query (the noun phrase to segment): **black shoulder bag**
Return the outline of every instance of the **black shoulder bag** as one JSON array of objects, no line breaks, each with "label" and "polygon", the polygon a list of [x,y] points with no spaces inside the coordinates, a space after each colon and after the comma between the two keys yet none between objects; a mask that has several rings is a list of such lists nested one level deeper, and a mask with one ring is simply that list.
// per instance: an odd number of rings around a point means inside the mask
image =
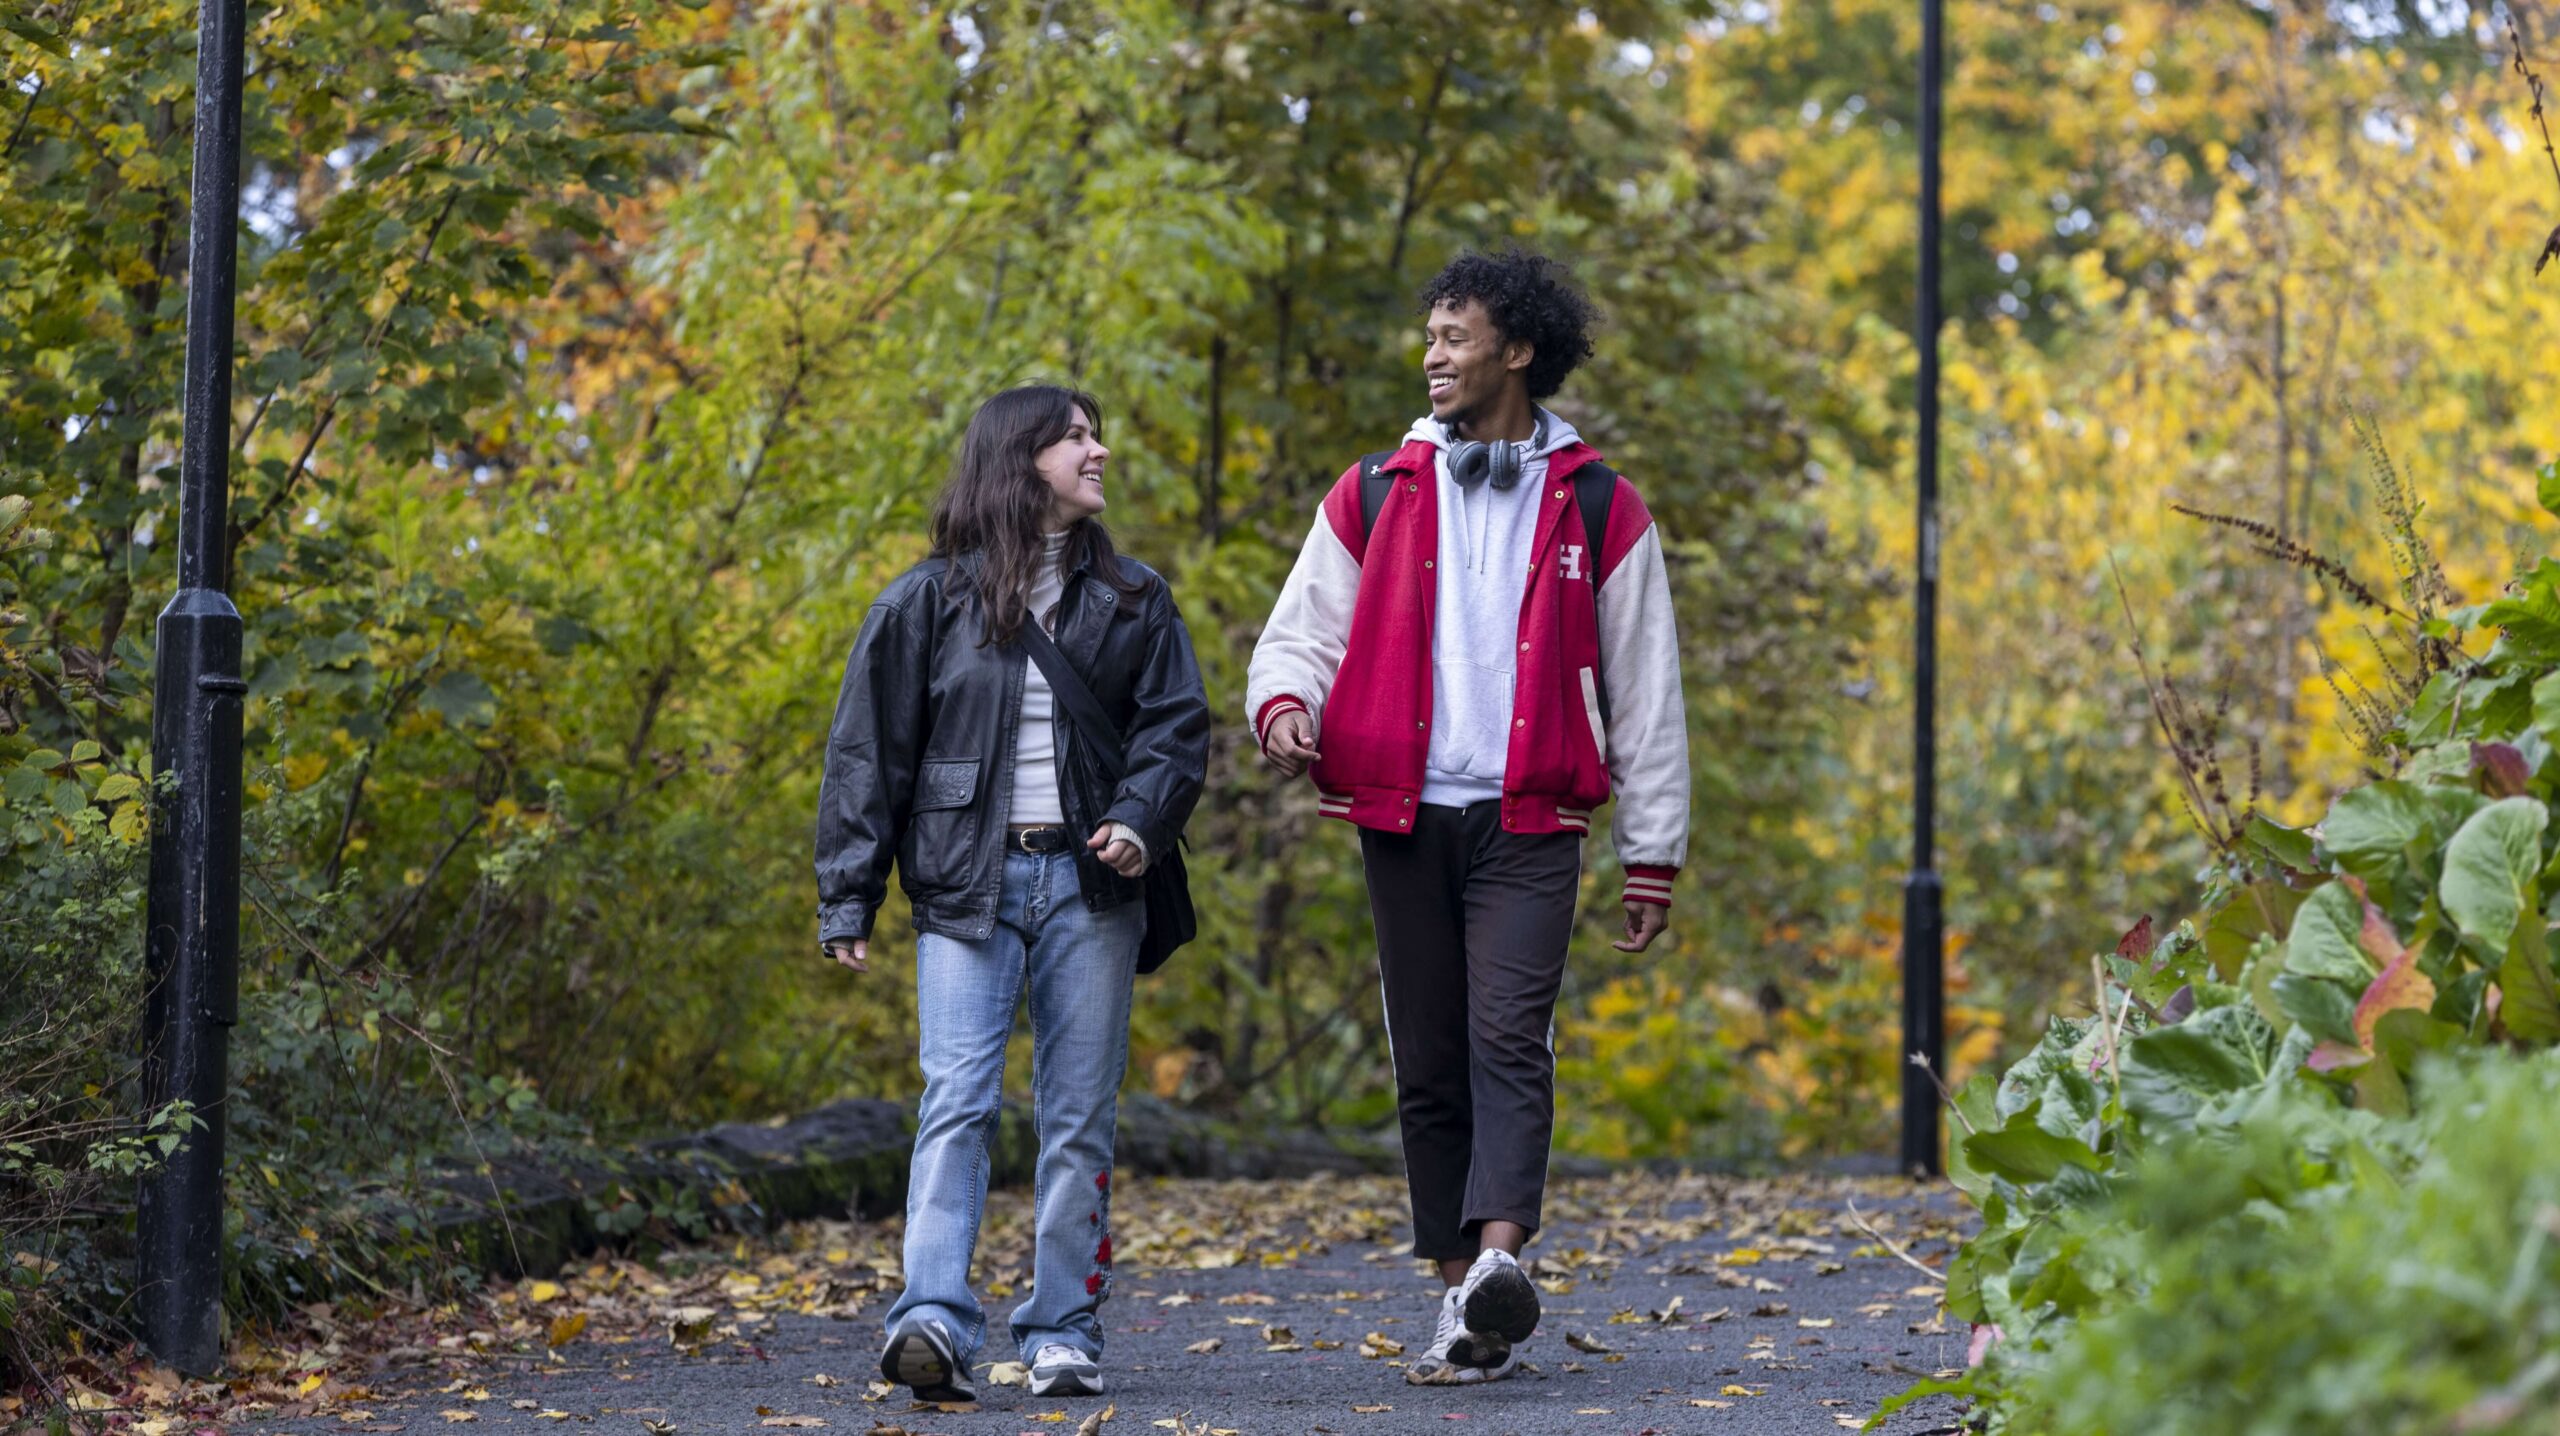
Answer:
[{"label": "black shoulder bag", "polygon": [[[1153,973],[1197,934],[1196,914],[1189,890],[1181,837],[1177,834],[1164,852],[1149,852],[1149,864],[1141,879],[1146,926],[1137,954],[1136,971],[1141,974]],[[1093,693],[1037,621],[1026,621],[1019,629],[1022,641],[1082,738],[1091,745],[1108,780],[1115,786],[1128,767],[1123,744]]]}]

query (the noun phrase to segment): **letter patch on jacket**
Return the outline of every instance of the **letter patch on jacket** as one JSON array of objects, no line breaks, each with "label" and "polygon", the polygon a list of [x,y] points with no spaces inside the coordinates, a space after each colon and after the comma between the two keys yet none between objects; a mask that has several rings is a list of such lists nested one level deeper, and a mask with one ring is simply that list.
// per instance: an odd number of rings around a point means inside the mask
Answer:
[{"label": "letter patch on jacket", "polygon": [[1582,559],[1585,549],[1583,545],[1563,545],[1561,549],[1561,577],[1570,580],[1580,580],[1584,578]]}]

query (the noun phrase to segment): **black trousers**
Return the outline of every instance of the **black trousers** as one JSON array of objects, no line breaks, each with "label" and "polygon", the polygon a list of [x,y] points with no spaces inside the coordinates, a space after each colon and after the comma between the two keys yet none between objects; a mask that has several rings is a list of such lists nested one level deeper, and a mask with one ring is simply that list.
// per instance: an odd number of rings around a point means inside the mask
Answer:
[{"label": "black trousers", "polygon": [[1377,938],[1415,1232],[1414,1255],[1433,1260],[1474,1258],[1484,1222],[1503,1219],[1536,1231],[1540,1224],[1554,1116],[1554,1056],[1549,1037],[1570,937],[1580,874],[1581,837],[1573,833],[1522,835],[1502,831],[1497,801],[1460,808],[1420,805],[1411,834],[1362,830],[1362,849]]}]

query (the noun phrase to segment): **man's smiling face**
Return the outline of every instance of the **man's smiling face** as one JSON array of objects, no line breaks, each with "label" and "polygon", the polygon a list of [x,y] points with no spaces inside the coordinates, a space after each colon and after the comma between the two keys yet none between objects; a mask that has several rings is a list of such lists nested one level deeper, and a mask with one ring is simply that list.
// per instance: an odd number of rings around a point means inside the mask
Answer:
[{"label": "man's smiling face", "polygon": [[1457,303],[1443,302],[1432,309],[1426,319],[1425,373],[1431,414],[1435,419],[1456,429],[1482,418],[1499,400],[1514,368],[1525,368],[1529,358],[1528,345],[1505,342],[1482,302],[1472,299]]}]

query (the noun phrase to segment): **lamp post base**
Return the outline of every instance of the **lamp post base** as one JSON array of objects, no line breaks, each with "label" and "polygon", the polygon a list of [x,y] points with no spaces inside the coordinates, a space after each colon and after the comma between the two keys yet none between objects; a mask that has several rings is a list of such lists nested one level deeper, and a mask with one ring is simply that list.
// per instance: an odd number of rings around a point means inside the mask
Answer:
[{"label": "lamp post base", "polygon": [[1903,966],[1901,1170],[1912,1177],[1935,1178],[1943,1173],[1938,1078],[1944,1064],[1943,961],[1943,885],[1934,869],[1920,869],[1907,880],[1905,896]]},{"label": "lamp post base", "polygon": [[146,943],[147,999],[141,1084],[146,1117],[177,1101],[187,1103],[193,1121],[175,1146],[139,1183],[137,1222],[141,1266],[138,1294],[145,1344],[157,1358],[189,1377],[205,1377],[220,1369],[224,1216],[222,1183],[228,1034],[236,1019],[243,698],[242,621],[228,597],[215,589],[181,589],[159,618],[154,724],[154,822]]}]

